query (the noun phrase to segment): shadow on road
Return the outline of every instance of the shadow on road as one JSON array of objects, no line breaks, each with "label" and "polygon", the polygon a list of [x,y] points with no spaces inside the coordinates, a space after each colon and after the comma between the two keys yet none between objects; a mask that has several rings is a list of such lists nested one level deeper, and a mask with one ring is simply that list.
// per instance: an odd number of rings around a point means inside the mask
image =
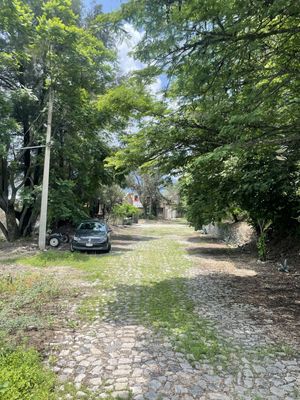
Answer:
[{"label": "shadow on road", "polygon": [[212,257],[218,260],[223,259],[221,260],[225,260],[229,257],[241,256],[241,252],[240,249],[236,248],[229,248],[225,246],[224,247],[216,245],[215,247],[211,246],[212,247],[198,247],[188,248],[187,251],[189,255],[198,256],[205,256],[207,255]]},{"label": "shadow on road", "polygon": [[187,242],[194,243],[218,243],[218,239],[215,238],[210,236],[206,236],[200,235],[202,236],[197,236],[189,237],[187,240]]},{"label": "shadow on road", "polygon": [[[193,341],[203,338],[204,342],[201,346],[202,351],[207,352],[214,351],[210,356],[220,354],[221,348],[205,348],[205,342],[208,336],[215,342],[219,342],[214,332],[210,332],[211,326],[202,315],[196,316],[194,306],[198,304],[204,310],[210,310],[210,302],[224,308],[225,313],[235,304],[240,304],[240,307],[245,306],[245,317],[250,318],[260,327],[264,327],[267,320],[267,326],[271,321],[287,338],[297,337],[300,327],[300,310],[295,301],[299,298],[299,293],[288,286],[276,284],[272,287],[266,287],[266,282],[258,276],[237,276],[219,272],[211,275],[199,275],[193,278],[174,278],[152,283],[145,285],[116,285],[116,300],[109,304],[106,319],[122,326],[134,323],[141,323],[147,327],[163,328],[175,343],[178,339],[176,332],[188,336],[187,346],[193,346]],[[272,315],[265,316],[263,309],[272,311]],[[250,312],[248,306],[254,307]],[[193,347],[188,352],[193,353]]]},{"label": "shadow on road", "polygon": [[150,241],[158,239],[157,237],[146,236],[134,235],[133,235],[116,234],[112,236],[112,239],[113,243],[120,242],[135,242],[146,241]]},{"label": "shadow on road", "polygon": [[133,250],[130,248],[129,248],[122,246],[115,245],[115,242],[113,242],[112,247],[112,253],[117,252],[129,252]]}]

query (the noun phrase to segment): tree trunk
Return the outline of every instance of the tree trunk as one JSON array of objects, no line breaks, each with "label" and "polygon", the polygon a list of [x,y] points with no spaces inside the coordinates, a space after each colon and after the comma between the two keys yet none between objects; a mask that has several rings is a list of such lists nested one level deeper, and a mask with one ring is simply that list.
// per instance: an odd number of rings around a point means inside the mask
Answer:
[{"label": "tree trunk", "polygon": [[7,241],[8,239],[8,233],[6,228],[4,224],[0,221],[0,230],[3,234],[5,237]]},{"label": "tree trunk", "polygon": [[148,210],[148,205],[147,201],[142,198],[140,198],[140,200],[142,204],[144,212],[144,214],[145,218],[146,218]]},{"label": "tree trunk", "polygon": [[19,220],[19,227],[20,235],[24,237],[32,234],[34,226],[37,220],[38,214],[37,216],[36,210],[34,206],[30,206],[28,207],[24,207],[22,211],[21,216]]},{"label": "tree trunk", "polygon": [[21,234],[18,226],[16,218],[16,214],[13,206],[9,205],[5,213],[6,217],[7,233],[7,240],[9,241],[13,241],[19,238],[20,238]]},{"label": "tree trunk", "polygon": [[20,235],[24,237],[27,236],[31,235],[32,231],[33,233],[33,228],[37,219],[37,215],[33,206],[24,209],[24,218],[21,217],[20,221],[19,226]]},{"label": "tree trunk", "polygon": [[151,218],[152,214],[152,199],[150,196],[149,207],[149,215]]}]

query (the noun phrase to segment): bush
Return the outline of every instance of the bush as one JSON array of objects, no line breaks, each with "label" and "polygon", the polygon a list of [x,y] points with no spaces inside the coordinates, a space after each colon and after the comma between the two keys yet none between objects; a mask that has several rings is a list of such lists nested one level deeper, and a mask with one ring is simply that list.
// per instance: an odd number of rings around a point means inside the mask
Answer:
[{"label": "bush", "polygon": [[121,204],[115,205],[112,212],[114,217],[122,218],[135,217],[139,215],[139,209],[131,204],[125,203],[126,204]]},{"label": "bush", "polygon": [[22,348],[13,349],[15,350],[1,347],[0,350],[0,396],[1,400],[54,400],[54,391],[55,376],[52,372],[43,368],[39,355],[35,350],[26,350]]}]

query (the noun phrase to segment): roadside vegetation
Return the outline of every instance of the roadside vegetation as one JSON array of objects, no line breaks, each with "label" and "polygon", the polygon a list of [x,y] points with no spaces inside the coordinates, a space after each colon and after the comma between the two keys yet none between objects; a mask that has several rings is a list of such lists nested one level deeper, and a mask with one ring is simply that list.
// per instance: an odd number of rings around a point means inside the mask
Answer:
[{"label": "roadside vegetation", "polygon": [[[0,17],[1,54],[0,77],[0,115],[1,121],[0,144],[0,208],[5,215],[6,223],[0,220],[0,229],[8,242],[31,235],[39,215],[41,195],[42,167],[45,139],[45,129],[50,86],[54,94],[54,109],[52,126],[51,176],[50,181],[48,219],[49,225],[53,227],[62,222],[74,223],[93,214],[98,200],[102,200],[105,212],[110,211],[114,202],[121,196],[117,186],[112,190],[106,188],[122,178],[115,179],[113,170],[105,167],[105,158],[113,153],[113,138],[108,132],[124,132],[129,118],[143,116],[155,103],[143,84],[139,83],[137,79],[130,77],[120,87],[120,70],[117,64],[117,49],[120,38],[124,36],[123,21],[102,12],[101,6],[93,5],[87,13],[81,1],[69,0],[30,1],[24,0],[5,1],[1,2]],[[123,104],[123,95],[127,96],[127,101]]]},{"label": "roadside vegetation", "polygon": [[[52,321],[51,316],[51,308],[55,307],[55,301],[62,295],[63,290],[66,294],[67,290],[62,288],[56,279],[50,276],[45,277],[40,272],[30,273],[22,272],[24,273],[2,275],[0,279],[0,292],[1,296],[0,301],[1,306],[0,317],[0,331],[4,334],[9,334],[14,336],[17,341],[19,335],[23,336],[25,331],[36,330],[50,325]],[[45,313],[47,307],[49,312]]]},{"label": "roadside vegetation", "polygon": [[[59,327],[72,328],[80,326],[80,318],[74,319],[69,318],[66,308],[71,302],[77,301],[78,289],[70,283],[73,278],[78,279],[76,270],[68,275],[69,280],[67,286],[63,284],[50,267],[58,264],[58,258],[63,261],[63,266],[79,267],[80,263],[80,256],[76,255],[79,260],[71,260],[73,255],[65,251],[60,258],[58,252],[53,251],[46,253],[40,253],[27,261],[27,257],[19,261],[13,259],[1,260],[2,264],[9,272],[0,274],[0,400],[55,400],[60,399],[65,400],[76,397],[77,390],[71,381],[64,384],[59,383],[57,377],[44,363],[43,353],[45,349],[45,343],[53,336],[52,329]],[[97,394],[82,386],[81,391],[83,399],[93,400],[98,398]],[[92,261],[97,259],[93,257],[87,259],[83,254],[82,259],[85,264],[95,266]],[[111,400],[112,396],[108,392],[106,400]],[[16,269],[12,267],[17,261],[19,265]],[[81,265],[81,269],[85,270],[85,266]],[[51,358],[48,362],[51,366]]]},{"label": "roadside vegetation", "polygon": [[0,398],[4,400],[26,400],[37,399],[44,400],[57,399],[54,395],[54,388],[56,380],[55,374],[43,367],[41,356],[35,348],[34,338],[37,333],[41,335],[49,329],[58,312],[54,304],[65,291],[51,275],[47,277],[39,272],[23,272],[0,275]]},{"label": "roadside vegetation", "polygon": [[[5,269],[0,275],[0,398],[4,400],[48,400],[67,399],[71,391],[71,385],[64,387],[58,384],[56,375],[43,364],[43,355],[39,353],[44,351],[44,342],[51,338],[53,326],[67,326],[71,322],[65,319],[65,306],[75,299],[75,292],[70,286],[70,281],[66,288],[50,269],[45,273],[35,268],[21,267],[15,268],[11,265],[16,260],[11,259],[1,261]],[[90,394],[85,398],[92,399]]]},{"label": "roadside vegetation", "polygon": [[[172,174],[179,175],[183,208],[189,221],[197,228],[212,221],[220,221],[225,218],[245,219],[252,224],[258,235],[258,249],[261,260],[266,258],[268,239],[299,238],[299,154],[298,77],[299,5],[293,1],[253,2],[206,1],[192,2],[177,0],[172,1],[130,0],[114,13],[104,14],[100,7],[92,7],[86,14],[80,1],[65,0],[40,2],[14,0],[3,4],[0,11],[0,29],[2,40],[0,91],[1,138],[0,149],[0,207],[6,215],[6,225],[0,221],[0,228],[7,240],[30,235],[38,218],[42,172],[41,164],[44,140],[48,94],[50,86],[54,92],[52,171],[50,182],[48,222],[53,228],[63,222],[77,223],[81,218],[96,214],[101,199],[104,214],[111,211],[120,194],[119,185],[133,187],[139,194],[147,216],[155,215],[156,205],[161,197],[161,189]],[[126,37],[125,24],[146,33],[134,50],[134,55],[145,67],[141,70],[125,76],[117,65],[117,41]],[[153,96],[148,87],[156,81],[161,81],[163,96]]]},{"label": "roadside vegetation", "polygon": [[49,370],[44,369],[42,365],[40,356],[36,350],[25,350],[24,348],[20,347],[12,349],[9,347],[0,343],[0,398],[3,400],[55,400],[54,391],[54,387],[56,380],[55,374]]}]

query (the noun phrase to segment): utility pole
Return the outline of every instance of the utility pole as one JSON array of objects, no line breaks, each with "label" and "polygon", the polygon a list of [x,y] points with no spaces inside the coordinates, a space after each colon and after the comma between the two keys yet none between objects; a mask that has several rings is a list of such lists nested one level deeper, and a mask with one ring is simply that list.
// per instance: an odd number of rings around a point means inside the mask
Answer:
[{"label": "utility pole", "polygon": [[53,91],[51,85],[49,89],[48,112],[47,124],[46,141],[44,161],[43,179],[42,188],[42,195],[40,216],[39,231],[39,246],[40,250],[45,250],[46,242],[47,218],[48,195],[49,181],[50,158],[51,142],[51,131],[53,108]]}]

